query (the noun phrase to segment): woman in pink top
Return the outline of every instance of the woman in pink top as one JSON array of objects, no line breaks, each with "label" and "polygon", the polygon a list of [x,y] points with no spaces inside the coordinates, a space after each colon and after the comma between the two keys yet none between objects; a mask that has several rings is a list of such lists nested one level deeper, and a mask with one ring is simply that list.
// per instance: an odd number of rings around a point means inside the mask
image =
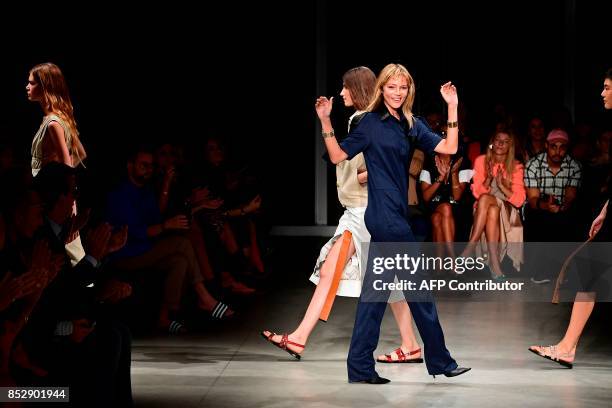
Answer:
[{"label": "woman in pink top", "polygon": [[475,248],[478,255],[488,256],[489,266],[494,280],[502,280],[506,278],[501,269],[500,262],[506,254],[512,259],[514,267],[518,270],[523,259],[522,250],[523,233],[519,210],[526,198],[526,193],[523,180],[524,168],[522,164],[514,159],[515,155],[514,137],[510,132],[503,130],[498,130],[491,140],[486,153],[477,157],[474,163],[474,169],[472,189],[473,195],[477,200],[474,210],[474,221],[469,242],[463,254],[470,254]]}]

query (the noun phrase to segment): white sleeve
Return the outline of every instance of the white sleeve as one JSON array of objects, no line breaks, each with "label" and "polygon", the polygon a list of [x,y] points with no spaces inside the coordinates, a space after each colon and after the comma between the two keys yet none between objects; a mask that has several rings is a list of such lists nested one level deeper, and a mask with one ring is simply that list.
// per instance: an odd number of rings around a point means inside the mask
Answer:
[{"label": "white sleeve", "polygon": [[459,171],[458,178],[459,176],[459,182],[464,183],[469,183],[473,176],[473,170],[471,169],[465,169],[467,170],[463,170]]},{"label": "white sleeve", "polygon": [[420,176],[419,179],[420,182],[424,182],[428,184],[432,184],[431,181],[431,176],[429,171],[425,170],[421,170]]}]

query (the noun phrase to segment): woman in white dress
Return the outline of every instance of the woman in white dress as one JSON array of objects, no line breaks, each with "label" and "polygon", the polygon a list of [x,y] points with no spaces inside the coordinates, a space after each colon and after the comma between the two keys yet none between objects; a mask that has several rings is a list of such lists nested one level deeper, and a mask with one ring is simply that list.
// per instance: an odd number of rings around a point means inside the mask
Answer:
[{"label": "woman in white dress", "polygon": [[[28,83],[26,87],[28,100],[39,103],[44,113],[43,121],[32,142],[32,159],[31,164],[33,177],[37,175],[41,168],[49,162],[60,162],[74,167],[82,163],[86,156],[83,146],[80,141],[67,84],[61,71],[58,66],[52,63],[44,63],[36,66],[29,71]],[[73,264],[78,263],[85,255],[78,232],[78,226],[67,240],[66,248]],[[76,216],[76,206],[74,212]]]},{"label": "woman in white dress", "polygon": [[[336,292],[338,296],[356,297],[360,296],[363,275],[365,267],[362,256],[362,244],[370,241],[370,236],[365,225],[364,216],[367,205],[367,174],[363,155],[359,154],[350,161],[345,161],[336,166],[338,199],[345,209],[333,237],[324,245],[316,262],[314,271],[310,279],[317,286],[305,315],[297,329],[291,333],[279,334],[266,330],[260,334],[276,346],[286,351],[296,358],[300,359],[308,338],[319,319],[326,320],[329,309],[321,315],[323,310],[330,307],[328,295],[333,284],[335,271],[338,264],[343,270]],[[374,92],[376,77],[368,67],[357,67],[346,72],[343,77],[343,88],[340,94],[343,98],[345,106],[355,108],[356,112],[349,118],[349,130],[357,125]],[[377,362],[422,363],[421,351],[414,334],[409,307],[403,299],[390,304],[399,327],[402,339],[402,345],[392,353],[379,356]],[[328,105],[327,115],[331,114],[332,104]],[[344,240],[349,239],[348,246]]]}]

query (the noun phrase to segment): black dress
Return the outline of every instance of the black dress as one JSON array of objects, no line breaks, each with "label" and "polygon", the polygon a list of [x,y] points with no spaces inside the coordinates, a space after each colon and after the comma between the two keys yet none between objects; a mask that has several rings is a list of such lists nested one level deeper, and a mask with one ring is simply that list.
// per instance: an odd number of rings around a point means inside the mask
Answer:
[{"label": "black dress", "polygon": [[[460,204],[461,200],[457,201],[453,198],[452,190],[451,177],[449,176],[447,180],[440,185],[431,199],[427,204],[427,206],[431,214],[441,203],[449,203],[453,209],[453,213],[455,213],[457,206]],[[431,185],[440,175],[435,163],[435,155],[433,156],[427,156],[425,160],[424,169],[430,176]],[[468,158],[463,155],[461,151],[456,154],[451,156],[450,161],[450,168],[462,157],[464,157],[459,169],[460,172],[472,169]]]},{"label": "black dress", "polygon": [[[612,232],[612,216],[609,212],[612,208],[609,203],[608,206],[608,213],[599,232],[595,236],[592,241],[584,246],[574,257],[568,267],[567,273],[568,279],[562,287],[562,293],[563,301],[572,301],[576,292],[594,292],[598,301],[612,301],[612,252],[609,243]],[[608,197],[608,204],[612,197],[612,183],[609,179],[607,193]]]}]

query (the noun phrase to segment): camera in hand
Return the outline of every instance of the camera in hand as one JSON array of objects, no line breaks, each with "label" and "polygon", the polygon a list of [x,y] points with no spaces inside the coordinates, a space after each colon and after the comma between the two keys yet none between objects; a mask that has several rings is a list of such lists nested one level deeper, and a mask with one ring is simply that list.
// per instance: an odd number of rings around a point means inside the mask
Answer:
[{"label": "camera in hand", "polygon": [[[551,196],[553,197],[552,202],[555,205],[559,206],[561,205],[561,201],[559,197],[555,196]],[[541,195],[541,200],[546,201],[547,201],[550,199],[551,195],[545,193]]]}]

